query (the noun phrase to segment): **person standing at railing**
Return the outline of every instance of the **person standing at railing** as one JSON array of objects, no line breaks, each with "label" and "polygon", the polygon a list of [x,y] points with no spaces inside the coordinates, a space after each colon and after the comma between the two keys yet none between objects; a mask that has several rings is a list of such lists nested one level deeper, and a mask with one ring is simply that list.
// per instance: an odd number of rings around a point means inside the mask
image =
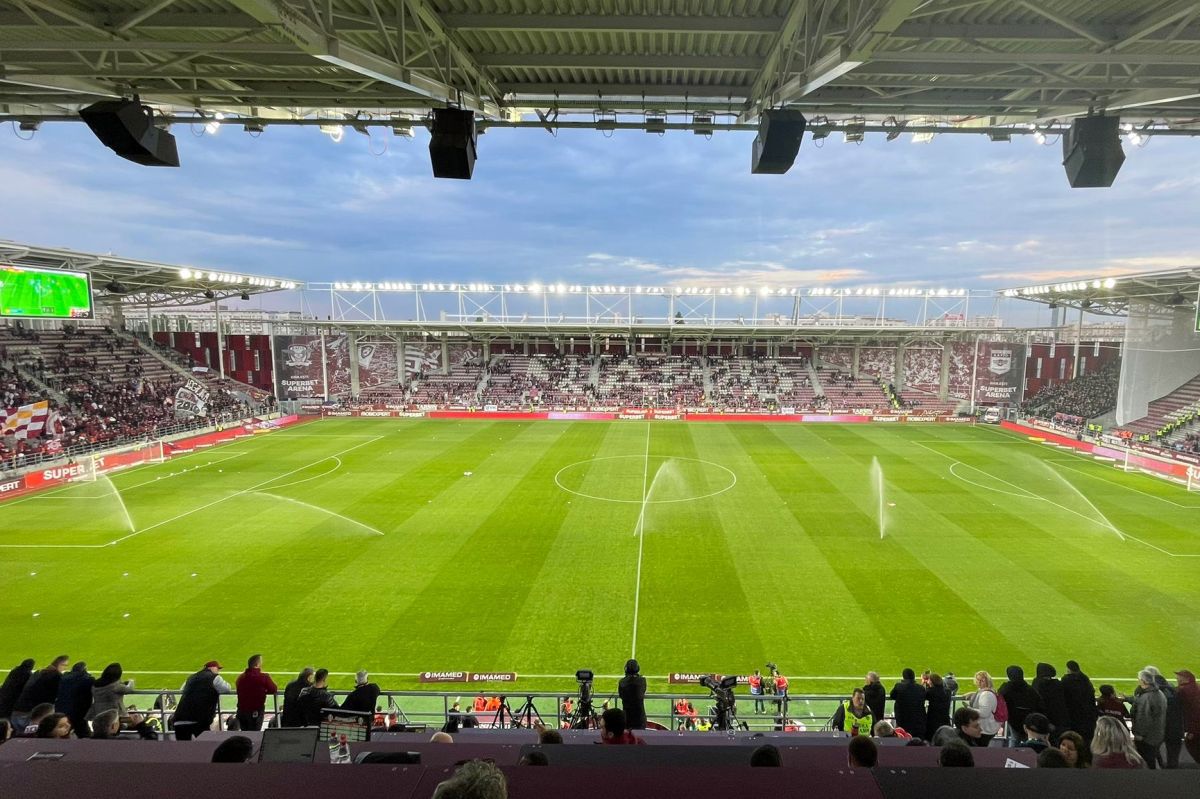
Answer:
[{"label": "person standing at railing", "polygon": [[262,654],[255,654],[249,658],[246,670],[236,679],[237,703],[237,718],[240,731],[261,731],[264,716],[266,696],[277,692],[277,686],[269,674],[262,671]]},{"label": "person standing at railing", "polygon": [[193,739],[209,729],[216,716],[219,704],[220,695],[233,693],[233,688],[218,675],[223,666],[217,661],[213,660],[206,663],[204,667],[186,680],[176,710],[174,720],[174,729],[176,740],[185,741]]}]

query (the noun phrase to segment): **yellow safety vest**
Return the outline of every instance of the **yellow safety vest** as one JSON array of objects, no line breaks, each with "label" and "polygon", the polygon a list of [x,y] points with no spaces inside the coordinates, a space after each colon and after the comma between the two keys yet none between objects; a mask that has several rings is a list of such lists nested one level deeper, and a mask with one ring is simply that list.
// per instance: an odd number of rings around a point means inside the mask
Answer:
[{"label": "yellow safety vest", "polygon": [[850,700],[844,700],[842,704],[844,712],[843,730],[852,734],[870,736],[872,732],[873,718],[869,711],[861,718],[854,715],[851,706]]}]

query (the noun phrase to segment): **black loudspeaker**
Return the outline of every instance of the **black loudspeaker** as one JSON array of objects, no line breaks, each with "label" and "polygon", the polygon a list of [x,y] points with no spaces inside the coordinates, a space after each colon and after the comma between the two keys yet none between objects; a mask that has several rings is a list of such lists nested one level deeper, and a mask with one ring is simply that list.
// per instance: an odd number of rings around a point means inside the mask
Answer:
[{"label": "black loudspeaker", "polygon": [[180,167],[174,135],[158,128],[153,123],[152,110],[133,100],[109,100],[96,103],[79,111],[80,116],[100,141],[120,156],[141,165]]},{"label": "black loudspeaker", "polygon": [[433,173],[438,178],[471,179],[476,158],[477,133],[473,111],[449,108],[433,109],[433,120],[429,148]]},{"label": "black loudspeaker", "polygon": [[761,116],[758,133],[753,143],[752,160],[752,174],[784,174],[790,169],[798,152],[807,121],[801,112],[778,109],[764,111]]},{"label": "black loudspeaker", "polygon": [[1111,187],[1125,159],[1121,144],[1119,130],[1119,116],[1089,116],[1076,119],[1063,139],[1063,163],[1069,182],[1072,188]]}]

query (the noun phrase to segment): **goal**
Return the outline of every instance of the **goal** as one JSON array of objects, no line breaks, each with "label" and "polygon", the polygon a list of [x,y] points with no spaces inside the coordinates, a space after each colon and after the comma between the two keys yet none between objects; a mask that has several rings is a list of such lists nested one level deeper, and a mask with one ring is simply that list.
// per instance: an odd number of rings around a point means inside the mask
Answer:
[{"label": "goal", "polygon": [[92,457],[95,474],[105,474],[116,471],[153,463],[161,463],[165,461],[164,448],[162,441],[153,441],[135,444],[115,449]]},{"label": "goal", "polygon": [[1194,465],[1188,467],[1187,478],[1187,490],[1190,492],[1200,492],[1200,466]]}]

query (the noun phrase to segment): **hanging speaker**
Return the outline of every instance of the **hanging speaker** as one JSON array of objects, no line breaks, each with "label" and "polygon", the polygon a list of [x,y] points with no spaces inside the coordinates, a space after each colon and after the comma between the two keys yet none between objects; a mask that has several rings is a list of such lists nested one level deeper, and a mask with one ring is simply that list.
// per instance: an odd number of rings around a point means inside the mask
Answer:
[{"label": "hanging speaker", "polygon": [[1075,120],[1063,139],[1063,164],[1070,184],[1072,188],[1111,187],[1125,159],[1120,140],[1118,116],[1089,116]]},{"label": "hanging speaker", "polygon": [[752,159],[752,174],[784,174],[790,169],[798,152],[807,121],[800,111],[778,109],[771,109],[763,112],[760,118],[758,134],[753,142]]},{"label": "hanging speaker", "polygon": [[180,167],[174,136],[167,131],[160,129],[153,124],[153,111],[134,100],[102,100],[79,111],[80,116],[100,141],[120,156],[141,165]]},{"label": "hanging speaker", "polygon": [[429,149],[434,177],[440,178],[471,179],[476,156],[477,133],[473,111],[451,108],[435,108],[433,114]]}]

